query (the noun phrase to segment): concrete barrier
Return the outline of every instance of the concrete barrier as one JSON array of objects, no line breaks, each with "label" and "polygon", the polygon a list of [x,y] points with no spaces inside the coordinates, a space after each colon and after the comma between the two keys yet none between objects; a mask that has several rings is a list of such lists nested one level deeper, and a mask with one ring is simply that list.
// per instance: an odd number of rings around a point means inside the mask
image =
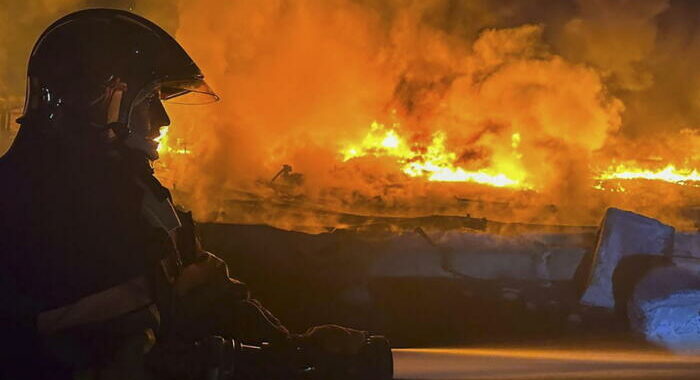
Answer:
[{"label": "concrete barrier", "polygon": [[642,254],[655,255],[671,255],[673,247],[674,228],[658,221],[635,213],[610,207],[607,211],[602,223],[588,276],[588,283],[580,301],[583,305],[603,307],[612,309],[615,305],[613,290],[613,273],[619,262],[625,256]]}]

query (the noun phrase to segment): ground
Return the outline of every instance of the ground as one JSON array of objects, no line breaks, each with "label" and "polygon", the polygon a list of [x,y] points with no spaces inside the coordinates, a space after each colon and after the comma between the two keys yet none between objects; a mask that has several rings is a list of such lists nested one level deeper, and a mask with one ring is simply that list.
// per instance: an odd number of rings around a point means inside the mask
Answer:
[{"label": "ground", "polygon": [[526,379],[530,380],[543,379],[700,379],[700,355],[681,355],[645,348],[612,348],[608,345],[600,345],[582,348],[499,347],[479,347],[436,349],[394,349],[395,379],[407,380],[434,379],[464,380],[469,379],[494,379],[505,380]]}]

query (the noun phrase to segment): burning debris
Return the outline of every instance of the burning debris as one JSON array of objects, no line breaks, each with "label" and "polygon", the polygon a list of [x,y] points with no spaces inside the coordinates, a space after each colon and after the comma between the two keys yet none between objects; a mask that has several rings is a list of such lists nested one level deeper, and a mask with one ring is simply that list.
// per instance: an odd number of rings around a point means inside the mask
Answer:
[{"label": "burning debris", "polygon": [[[232,323],[230,303],[219,308],[219,298],[245,306],[286,338],[309,338],[326,330],[355,341],[346,353],[361,361],[381,352],[381,377],[390,378],[391,350],[385,340],[372,352],[373,337],[360,331],[325,325],[294,337],[265,309],[251,299],[245,285],[230,278],[226,264],[202,248],[189,213],[174,209],[173,199],[191,209],[204,221],[208,241],[254,283],[261,260],[277,263],[278,280],[271,292],[299,329],[323,318],[372,327],[427,344],[453,343],[500,333],[509,338],[535,333],[587,332],[615,319],[653,343],[672,349],[700,347],[698,234],[690,230],[700,227],[700,108],[693,59],[700,55],[692,18],[700,6],[684,0],[632,2],[564,1],[542,7],[540,2],[362,0],[238,2],[207,0],[196,2],[158,0],[143,8],[128,0],[16,1],[0,12],[0,150],[14,138],[21,91],[14,78],[25,57],[22,42],[36,39],[39,25],[60,13],[92,5],[123,7],[171,20],[169,26],[208,72],[226,100],[205,110],[166,105],[177,124],[160,128],[171,122],[161,101],[198,91],[189,85],[207,86],[197,65],[166,32],[131,13],[97,8],[54,24],[31,56],[23,131],[2,167],[12,181],[4,201],[7,252],[20,258],[6,267],[10,285],[15,283],[13,265],[38,252],[39,270],[29,269],[26,284],[39,284],[32,297],[47,297],[40,309],[10,313],[13,323],[37,320],[39,333],[50,333],[87,322],[103,321],[101,301],[91,308],[99,316],[79,320],[92,296],[81,286],[95,280],[95,296],[118,281],[102,274],[122,270],[124,279],[134,277],[127,266],[152,255],[174,296],[156,300],[143,277],[125,282],[147,295],[117,314],[160,307],[183,315],[165,315],[165,325],[198,326],[204,303],[216,322]],[[218,338],[186,342],[203,349],[207,364],[227,346],[239,353],[242,345]],[[105,266],[102,259],[84,266],[85,257],[60,256],[84,251],[113,254],[118,265]],[[112,226],[123,221],[127,228],[145,227],[143,232],[107,235],[80,231],[120,231]],[[126,249],[132,236],[167,240]],[[216,326],[237,340],[251,325],[241,319],[241,331]],[[97,165],[123,166],[130,176],[111,175]],[[114,33],[116,25],[152,36],[144,46],[137,33]],[[309,295],[305,305],[289,307],[290,294]],[[210,279],[234,294],[218,294],[215,287],[198,288]],[[112,208],[97,214],[83,200]],[[175,277],[188,272],[199,279],[188,284]],[[109,184],[112,179],[129,181],[127,191]],[[44,289],[77,291],[61,298]],[[293,344],[285,355],[303,352],[306,346]],[[21,145],[41,142],[40,155]],[[25,15],[14,23],[2,22],[16,13]],[[77,54],[60,54],[66,46],[75,46]],[[266,353],[266,344],[245,347]],[[51,159],[57,151],[71,160]],[[237,367],[219,362],[215,370]],[[593,225],[605,213],[597,234]],[[10,288],[24,306],[24,295]],[[95,101],[86,101],[88,93],[99,94]],[[76,285],[54,287],[70,279]],[[72,149],[78,140],[87,150]],[[34,158],[36,171],[25,170]]]},{"label": "burning debris", "polygon": [[[343,150],[343,162],[355,158],[370,155],[395,157],[402,166],[401,170],[410,177],[426,177],[429,181],[444,182],[472,182],[499,187],[527,188],[521,178],[515,179],[510,178],[508,174],[498,173],[496,169],[490,168],[477,171],[467,171],[455,165],[457,158],[457,154],[446,150],[446,135],[440,131],[434,133],[429,146],[415,144],[411,146],[392,129],[387,130],[382,124],[373,121],[370,131],[359,146],[350,146]],[[512,145],[516,159],[523,156],[516,152],[520,141],[520,134],[515,132],[512,136]],[[522,171],[514,167],[510,176],[517,177],[522,177]]]},{"label": "burning debris", "polygon": [[681,168],[677,169],[674,165],[670,164],[664,168],[659,170],[654,170],[620,164],[607,170],[596,178],[602,181],[620,179],[624,180],[643,179],[655,181],[663,181],[685,185],[700,186],[700,173],[697,169]]},{"label": "burning debris", "polygon": [[[306,1],[285,6],[206,3],[187,6],[178,34],[187,44],[189,40],[206,65],[218,66],[225,62],[229,70],[213,79],[231,101],[218,112],[170,109],[185,121],[177,132],[200,153],[195,164],[173,154],[169,168],[187,161],[186,174],[201,179],[188,187],[179,187],[182,202],[205,213],[239,197],[235,194],[246,193],[263,203],[278,203],[261,173],[275,173],[282,164],[291,164],[305,179],[294,190],[294,198],[329,212],[401,217],[437,214],[482,216],[505,221],[582,225],[595,224],[607,206],[618,206],[664,218],[685,229],[694,224],[681,216],[683,209],[700,201],[696,185],[700,139],[690,122],[671,127],[659,121],[657,129],[639,119],[646,111],[638,106],[643,88],[662,93],[662,85],[639,79],[664,72],[661,68],[637,69],[638,63],[650,56],[662,56],[665,52],[654,50],[653,33],[675,33],[653,22],[669,8],[641,6],[636,14],[622,5],[574,3],[557,19],[540,20],[523,5],[513,4],[523,17],[509,17],[497,11],[499,5],[483,6],[482,12],[502,21],[466,29],[450,24],[442,3],[365,2],[339,1],[331,6]],[[209,28],[190,18],[190,14],[207,14],[212,22],[232,25],[217,31],[226,36],[222,41],[239,41],[246,46],[245,54],[221,56],[227,47],[217,40],[202,44],[200,38]],[[255,221],[287,228],[294,224],[277,212],[262,212]],[[469,198],[485,204],[511,203],[512,208],[504,213],[485,207],[465,207],[454,199]],[[639,55],[625,56],[609,42],[617,37],[622,45],[638,47]],[[479,25],[479,17],[467,17],[473,10],[460,6],[449,14],[460,14]],[[231,209],[226,212],[232,222],[251,219],[233,217],[241,210]],[[198,125],[208,124],[217,132],[199,133]],[[662,126],[665,139],[648,137]],[[610,59],[594,43],[616,52]],[[627,23],[608,23],[611,14]],[[666,193],[664,207],[654,201]],[[312,218],[304,224],[319,224]],[[255,18],[235,18],[244,14]],[[652,156],[662,161],[646,161]]]},{"label": "burning debris", "polygon": [[[655,216],[686,229],[695,227],[686,210],[700,203],[698,172],[700,165],[699,109],[694,101],[695,68],[689,64],[699,49],[691,36],[693,22],[686,17],[698,6],[690,2],[651,1],[635,4],[625,2],[565,1],[543,7],[537,2],[411,2],[382,0],[364,1],[244,3],[208,0],[195,3],[162,1],[124,5],[166,24],[202,63],[226,101],[202,110],[173,104],[168,108],[177,124],[161,131],[158,172],[168,185],[177,184],[177,200],[203,216],[241,200],[240,193],[267,204],[289,200],[289,192],[269,187],[269,175],[288,163],[304,179],[293,183],[293,199],[329,212],[398,217],[469,214],[511,222],[594,225],[608,206],[616,206]],[[29,13],[28,21],[3,34],[22,37],[1,47],[25,52],[43,24],[58,14],[81,6],[79,0],[66,0],[50,5],[35,1],[14,3],[0,14]],[[1,51],[0,93],[23,93],[20,71],[26,59]],[[226,209],[227,221],[265,223],[287,228],[297,223],[273,211],[238,216],[239,208]],[[93,1],[89,5],[118,5],[119,1]],[[510,204],[506,212],[483,205]],[[454,200],[459,198],[476,200],[470,207]],[[325,228],[313,219],[305,223]]]}]

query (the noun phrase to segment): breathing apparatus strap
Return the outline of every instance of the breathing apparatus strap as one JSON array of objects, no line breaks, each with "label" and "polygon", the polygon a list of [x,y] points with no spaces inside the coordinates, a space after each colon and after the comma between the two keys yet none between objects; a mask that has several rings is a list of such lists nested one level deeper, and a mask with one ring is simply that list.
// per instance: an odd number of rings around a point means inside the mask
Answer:
[{"label": "breathing apparatus strap", "polygon": [[106,121],[108,125],[119,121],[119,119],[121,108],[121,104],[124,93],[127,89],[127,85],[125,82],[121,82],[119,78],[117,78],[105,88],[104,100],[107,102],[107,114]]},{"label": "breathing apparatus strap", "polygon": [[127,83],[121,82],[120,78],[113,78],[105,84],[103,93],[89,104],[92,107],[97,107],[105,112],[105,124],[95,123],[91,123],[98,128],[104,130],[108,133],[110,138],[115,138],[119,140],[125,139],[129,134],[129,130],[126,122],[120,120],[122,101],[125,93],[128,89]]}]

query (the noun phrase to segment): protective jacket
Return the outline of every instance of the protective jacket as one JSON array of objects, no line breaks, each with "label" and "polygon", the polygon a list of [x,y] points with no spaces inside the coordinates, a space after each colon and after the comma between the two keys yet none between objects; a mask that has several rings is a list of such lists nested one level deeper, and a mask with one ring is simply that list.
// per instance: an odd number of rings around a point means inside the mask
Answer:
[{"label": "protective jacket", "polygon": [[[3,358],[3,362],[18,364],[17,371],[36,370],[39,361],[53,377],[58,369],[71,373],[74,365],[91,366],[117,349],[125,328],[113,321],[146,309],[155,313],[156,321],[138,321],[129,332],[152,328],[160,343],[188,344],[211,334],[245,337],[250,341],[285,339],[289,334],[276,318],[256,301],[250,299],[246,285],[229,278],[227,264],[200,248],[191,215],[173,208],[168,190],[159,183],[144,157],[125,150],[115,157],[82,144],[71,147],[70,140],[53,141],[28,139],[19,135],[11,151],[0,160],[0,177],[5,185],[0,188],[0,252],[4,265],[0,266],[0,288],[4,301],[0,309],[6,343],[25,350],[2,351],[16,356]],[[47,336],[71,341],[79,353],[60,362],[41,356]],[[60,346],[52,351],[64,351],[66,346]],[[72,363],[79,356],[84,363]]]}]

